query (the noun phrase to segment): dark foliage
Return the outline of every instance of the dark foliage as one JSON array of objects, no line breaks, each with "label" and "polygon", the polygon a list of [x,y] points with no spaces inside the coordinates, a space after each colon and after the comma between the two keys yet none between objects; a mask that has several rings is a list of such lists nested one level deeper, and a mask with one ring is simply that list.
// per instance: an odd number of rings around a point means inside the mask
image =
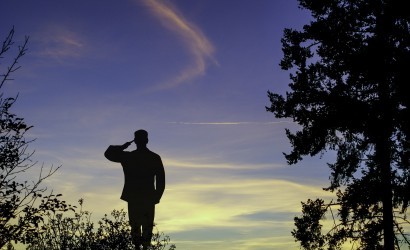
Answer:
[{"label": "dark foliage", "polygon": [[[31,241],[35,236],[44,216],[48,213],[52,212],[69,210],[72,207],[60,199],[60,194],[54,195],[52,192],[46,193],[46,188],[41,186],[42,182],[53,174],[59,168],[51,168],[44,172],[44,168],[40,167],[37,171],[38,175],[37,179],[31,180],[25,180],[20,177],[25,173],[36,169],[37,165],[32,160],[33,153],[27,151],[28,145],[33,141],[25,139],[25,134],[31,127],[26,124],[23,119],[19,117],[10,110],[18,97],[6,97],[3,92],[0,92],[0,248],[13,241],[27,243]],[[20,68],[19,61],[25,54],[28,41],[27,36],[22,45],[18,46],[17,54],[13,59],[8,55],[14,44],[13,40],[14,32],[14,27],[8,34],[2,45],[0,53],[0,59],[3,61],[11,60],[6,68],[1,68],[0,90],[6,83],[11,80],[11,74]]]},{"label": "dark foliage", "polygon": [[[72,217],[68,216],[68,213],[49,213],[45,223],[41,227],[36,237],[28,247],[27,250],[41,250],[45,249],[52,250],[66,249],[75,250],[134,250],[135,248],[130,237],[131,229],[128,220],[127,213],[123,210],[113,210],[110,216],[106,215],[98,221],[98,227],[95,227],[91,219],[91,213],[87,211],[82,210],[83,201],[82,199],[79,200],[80,210],[74,213]],[[157,231],[153,234],[151,250],[172,250],[176,249],[175,245],[170,244],[170,238]]]},{"label": "dark foliage", "polygon": [[[332,150],[337,152],[336,162],[328,164],[331,170],[330,185],[326,190],[337,193],[337,202],[326,203],[322,200],[303,202],[303,216],[295,219],[296,229],[292,234],[304,249],[339,249],[344,242],[350,242],[359,249],[398,249],[404,245],[410,246],[408,230],[410,224],[407,217],[410,195],[410,125],[409,98],[406,86],[410,81],[408,70],[410,63],[410,12],[404,5],[405,1],[387,0],[366,1],[362,0],[299,0],[300,7],[311,11],[313,21],[303,27],[301,31],[285,29],[282,41],[284,56],[280,64],[282,69],[292,71],[290,87],[292,91],[283,96],[272,92],[268,92],[272,106],[266,108],[278,118],[291,118],[303,127],[295,133],[286,131],[293,150],[285,156],[289,164],[294,164],[302,160],[304,156],[312,156]],[[336,211],[334,227],[326,234],[322,234],[320,222],[333,206]]]}]

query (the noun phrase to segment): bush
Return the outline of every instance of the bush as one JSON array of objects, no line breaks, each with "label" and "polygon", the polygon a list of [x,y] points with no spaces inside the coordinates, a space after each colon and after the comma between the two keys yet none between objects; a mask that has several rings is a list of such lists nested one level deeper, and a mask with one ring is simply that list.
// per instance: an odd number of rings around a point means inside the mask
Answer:
[{"label": "bush", "polygon": [[[91,219],[91,213],[87,211],[83,211],[83,199],[79,199],[79,211],[74,213],[72,217],[67,217],[67,213],[49,213],[44,224],[41,228],[36,237],[28,247],[27,250],[41,250],[45,249],[54,250],[60,249],[81,250],[130,250],[135,248],[131,240],[131,229],[129,225],[127,213],[123,209],[119,210],[113,210],[110,215],[106,215],[98,221],[96,228]],[[156,226],[152,241],[152,250],[165,250],[168,245],[168,250],[172,250],[176,249],[175,245],[170,244],[170,238],[157,230]]]}]

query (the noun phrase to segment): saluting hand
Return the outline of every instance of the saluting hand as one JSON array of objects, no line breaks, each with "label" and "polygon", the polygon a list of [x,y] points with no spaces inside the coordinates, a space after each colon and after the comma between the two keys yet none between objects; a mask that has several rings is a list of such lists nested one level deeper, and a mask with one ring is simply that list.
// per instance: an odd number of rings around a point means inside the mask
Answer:
[{"label": "saluting hand", "polygon": [[127,142],[121,146],[123,147],[121,148],[125,149],[129,147],[134,141],[133,140],[131,141]]}]

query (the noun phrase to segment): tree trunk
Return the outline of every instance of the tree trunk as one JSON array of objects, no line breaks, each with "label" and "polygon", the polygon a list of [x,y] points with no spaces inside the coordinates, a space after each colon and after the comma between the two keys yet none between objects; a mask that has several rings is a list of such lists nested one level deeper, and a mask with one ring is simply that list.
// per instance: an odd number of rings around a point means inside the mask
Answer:
[{"label": "tree trunk", "polygon": [[377,1],[378,8],[376,16],[376,35],[375,46],[376,66],[374,70],[375,81],[378,85],[378,91],[379,101],[377,111],[379,132],[376,136],[376,152],[377,162],[381,175],[382,192],[383,216],[384,250],[394,250],[394,238],[393,201],[391,155],[392,145],[391,138],[393,131],[393,126],[392,103],[390,95],[390,75],[388,71],[390,62],[392,59],[390,48],[389,38],[391,34],[393,21],[390,10],[392,3],[391,1],[381,1]]},{"label": "tree trunk", "polygon": [[381,176],[381,196],[382,194],[381,200],[383,204],[383,220],[384,242],[384,250],[394,250],[394,231],[393,208],[393,197],[392,172],[391,165],[392,143],[391,138],[393,131],[392,127],[393,117],[392,119],[391,103],[389,94],[389,87],[386,81],[382,81],[379,85],[379,105],[381,106],[379,112],[379,131],[376,141],[375,150],[376,148],[376,160]]},{"label": "tree trunk", "polygon": [[[381,153],[380,164],[382,177],[382,189],[383,217],[384,244],[384,250],[394,250],[394,227],[393,217],[392,186],[391,169],[390,165],[389,156],[384,152],[390,152],[390,149],[389,149]],[[379,149],[384,147],[380,146]]]}]

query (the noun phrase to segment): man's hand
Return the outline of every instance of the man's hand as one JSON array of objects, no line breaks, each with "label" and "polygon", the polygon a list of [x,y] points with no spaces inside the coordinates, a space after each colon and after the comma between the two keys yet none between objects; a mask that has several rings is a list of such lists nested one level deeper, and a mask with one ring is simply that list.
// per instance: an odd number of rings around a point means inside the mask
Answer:
[{"label": "man's hand", "polygon": [[123,150],[129,147],[134,141],[129,141],[131,142],[127,142],[121,146]]}]

